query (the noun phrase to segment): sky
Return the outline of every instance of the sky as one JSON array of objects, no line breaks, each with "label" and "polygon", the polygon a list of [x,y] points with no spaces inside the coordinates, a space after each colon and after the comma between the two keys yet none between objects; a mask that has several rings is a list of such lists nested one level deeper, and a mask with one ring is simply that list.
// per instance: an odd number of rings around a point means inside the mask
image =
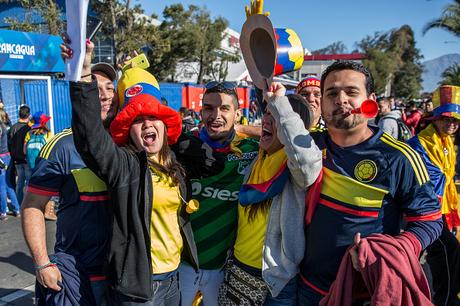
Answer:
[{"label": "sky", "polygon": [[[314,1],[307,0],[265,0],[264,11],[269,11],[271,20],[275,28],[291,28],[296,31],[302,41],[303,46],[311,51],[322,48],[336,41],[342,41],[347,47],[350,53],[355,47],[355,43],[368,35],[372,35],[376,32],[384,32],[407,24],[411,26],[415,34],[416,44],[424,57],[423,61],[430,60],[446,54],[460,53],[460,39],[444,30],[434,29],[423,35],[422,30],[426,23],[440,16],[442,11],[451,1],[447,0],[321,0]],[[147,14],[155,13],[161,21],[162,12],[165,6],[180,2],[185,6],[191,4],[206,7],[210,12],[212,17],[222,16],[228,20],[230,28],[240,32],[245,19],[244,6],[250,3],[250,0],[183,0],[179,1],[163,0],[138,0],[133,2],[141,4]]]}]

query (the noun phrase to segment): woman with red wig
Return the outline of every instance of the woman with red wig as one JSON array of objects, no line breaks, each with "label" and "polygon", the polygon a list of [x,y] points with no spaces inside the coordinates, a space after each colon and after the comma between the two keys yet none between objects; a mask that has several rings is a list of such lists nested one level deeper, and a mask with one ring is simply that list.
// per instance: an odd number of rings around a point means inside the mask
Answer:
[{"label": "woman with red wig", "polygon": [[[107,184],[111,198],[114,215],[112,237],[108,261],[108,271],[109,283],[115,291],[114,297],[116,305],[179,305],[180,299],[177,270],[182,256],[188,256],[193,263],[197,264],[197,256],[188,215],[198,208],[194,200],[190,201],[191,189],[186,186],[185,173],[199,173],[203,175],[207,170],[219,171],[215,165],[216,160],[201,147],[203,156],[194,160],[195,170],[198,166],[200,171],[187,170],[179,163],[169,146],[177,142],[181,134],[182,124],[180,115],[168,106],[162,105],[159,86],[154,76],[142,69],[134,67],[126,70],[118,83],[119,112],[111,124],[110,129],[111,136],[104,130],[100,117],[100,106],[96,81],[71,83],[70,89],[73,106],[72,125],[76,147],[89,168],[100,176]],[[178,145],[179,152],[195,140],[189,139]]]}]

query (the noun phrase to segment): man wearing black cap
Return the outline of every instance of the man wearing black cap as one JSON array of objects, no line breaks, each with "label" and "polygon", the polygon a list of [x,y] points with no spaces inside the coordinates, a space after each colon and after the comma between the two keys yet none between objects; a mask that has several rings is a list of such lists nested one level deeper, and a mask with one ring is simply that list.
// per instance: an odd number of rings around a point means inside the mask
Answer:
[{"label": "man wearing black cap", "polygon": [[[45,205],[53,195],[60,198],[56,234],[55,252],[73,256],[78,264],[84,268],[89,277],[92,291],[97,305],[107,305],[107,298],[104,265],[109,244],[111,214],[106,184],[86,167],[75,147],[71,129],[66,129],[50,140],[41,151],[36,161],[36,167],[32,174],[22,208],[23,212],[22,225],[25,238],[31,252],[36,269],[36,275],[43,295],[47,295],[54,291],[61,291],[62,276],[61,272],[53,261],[53,257],[48,256],[46,245],[46,230],[44,220],[44,211]],[[82,79],[92,77],[97,80],[101,107],[101,117],[104,122],[104,126],[108,127],[116,112],[116,102],[114,84],[117,75],[115,69],[111,65],[104,63],[97,63],[90,68],[88,58],[83,65]],[[69,58],[67,53],[63,49],[63,58]],[[37,300],[41,298],[37,293]]]},{"label": "man wearing black cap", "polygon": [[114,81],[118,78],[115,70],[110,64],[101,62],[96,64],[91,67],[91,73],[96,79],[98,83],[99,94],[101,105],[101,117],[104,121],[104,125],[107,129],[110,123],[115,116],[116,112],[116,105],[115,92]]}]

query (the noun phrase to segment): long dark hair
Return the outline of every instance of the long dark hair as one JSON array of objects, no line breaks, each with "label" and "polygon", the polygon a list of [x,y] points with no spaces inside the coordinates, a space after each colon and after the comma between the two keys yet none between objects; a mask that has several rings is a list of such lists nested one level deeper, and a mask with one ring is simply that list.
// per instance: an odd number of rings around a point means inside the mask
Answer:
[{"label": "long dark hair", "polygon": [[165,127],[163,141],[163,145],[159,153],[159,160],[162,164],[153,161],[149,159],[149,165],[155,169],[171,177],[175,185],[179,185],[180,181],[185,177],[185,171],[181,164],[177,161],[175,156],[168,144],[168,140],[166,126]]},{"label": "long dark hair", "polygon": [[11,125],[11,121],[8,114],[7,113],[4,109],[0,109],[0,121],[2,121],[6,126],[10,126]]},{"label": "long dark hair", "polygon": [[269,212],[268,211],[271,206],[272,200],[273,199],[269,199],[267,200],[252,204],[252,205],[245,207],[245,211],[249,213],[248,219],[249,223],[251,223],[255,221],[256,216],[259,211],[263,213]]}]

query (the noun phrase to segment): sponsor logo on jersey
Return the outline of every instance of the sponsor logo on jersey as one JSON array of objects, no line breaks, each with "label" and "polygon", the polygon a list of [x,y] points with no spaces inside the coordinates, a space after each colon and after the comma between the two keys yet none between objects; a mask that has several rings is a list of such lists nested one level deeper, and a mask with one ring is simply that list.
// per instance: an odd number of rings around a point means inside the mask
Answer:
[{"label": "sponsor logo on jersey", "polygon": [[244,160],[239,162],[237,170],[238,174],[243,175],[244,175],[247,168],[250,165],[251,161],[249,160]]},{"label": "sponsor logo on jersey", "polygon": [[258,151],[252,151],[254,152],[250,152],[242,153],[241,157],[235,154],[228,154],[227,156],[227,160],[229,161],[246,160],[252,160],[256,158],[258,154]]},{"label": "sponsor logo on jersey", "polygon": [[223,201],[233,201],[238,200],[239,190],[237,191],[232,191],[224,189],[220,189],[209,186],[207,186],[203,188],[200,182],[193,182],[192,185],[192,195],[195,196],[200,195],[204,198],[210,198],[217,199]]}]

